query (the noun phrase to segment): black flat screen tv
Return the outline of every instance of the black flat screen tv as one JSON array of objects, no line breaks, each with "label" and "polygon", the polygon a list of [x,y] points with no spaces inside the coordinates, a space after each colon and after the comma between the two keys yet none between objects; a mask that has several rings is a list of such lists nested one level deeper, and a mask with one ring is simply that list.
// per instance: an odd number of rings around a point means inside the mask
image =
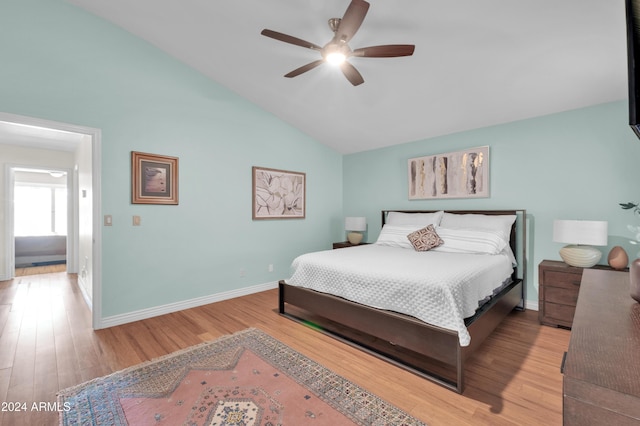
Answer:
[{"label": "black flat screen tv", "polygon": [[640,30],[640,0],[626,0],[627,49],[628,66],[629,116],[629,124],[637,136],[640,138],[640,62]]}]

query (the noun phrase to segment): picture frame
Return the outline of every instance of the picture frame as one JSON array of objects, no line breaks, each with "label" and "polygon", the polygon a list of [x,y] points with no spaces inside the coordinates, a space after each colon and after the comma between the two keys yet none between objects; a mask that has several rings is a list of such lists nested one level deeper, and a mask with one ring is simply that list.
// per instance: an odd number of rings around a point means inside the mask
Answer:
[{"label": "picture frame", "polygon": [[252,166],[252,220],[275,219],[304,219],[306,214],[306,173]]},{"label": "picture frame", "polygon": [[132,194],[132,204],[143,204],[178,205],[178,157],[174,157],[133,151],[131,152]]},{"label": "picture frame", "polygon": [[457,151],[408,159],[408,174],[409,200],[453,198],[489,198],[489,145]]}]

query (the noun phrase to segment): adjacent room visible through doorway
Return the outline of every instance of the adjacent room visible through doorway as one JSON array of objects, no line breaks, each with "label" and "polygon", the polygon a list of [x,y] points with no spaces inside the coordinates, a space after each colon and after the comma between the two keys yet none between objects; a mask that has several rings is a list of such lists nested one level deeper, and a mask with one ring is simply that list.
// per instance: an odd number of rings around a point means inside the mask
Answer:
[{"label": "adjacent room visible through doorway", "polygon": [[68,209],[69,201],[68,196],[67,171],[54,169],[26,168],[16,168],[14,170],[14,216],[15,260],[16,276],[61,271],[66,270],[67,256],[67,245]]}]

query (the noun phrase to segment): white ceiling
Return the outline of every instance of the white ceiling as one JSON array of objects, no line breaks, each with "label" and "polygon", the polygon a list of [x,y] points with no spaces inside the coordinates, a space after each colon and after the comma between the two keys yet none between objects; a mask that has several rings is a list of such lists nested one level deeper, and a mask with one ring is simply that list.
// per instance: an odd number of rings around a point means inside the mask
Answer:
[{"label": "white ceiling", "polygon": [[373,0],[364,23],[349,44],[352,49],[381,44],[416,44],[413,57],[389,58],[350,58],[366,80],[361,86],[351,86],[341,73],[327,64],[292,79],[283,78],[284,74],[320,57],[317,52],[261,36],[260,30],[267,28],[322,45],[333,37],[326,20],[344,15],[350,0],[67,0],[72,3],[106,19],[147,41],[268,111],[317,140],[343,153],[358,152],[627,98],[624,0]]}]

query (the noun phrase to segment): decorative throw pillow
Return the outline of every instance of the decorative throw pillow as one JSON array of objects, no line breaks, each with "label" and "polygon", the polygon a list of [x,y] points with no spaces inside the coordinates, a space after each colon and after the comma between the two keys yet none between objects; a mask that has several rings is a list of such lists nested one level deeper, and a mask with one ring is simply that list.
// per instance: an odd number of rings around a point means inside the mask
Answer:
[{"label": "decorative throw pillow", "polygon": [[418,230],[411,233],[406,236],[412,244],[416,251],[427,251],[444,243],[444,242],[437,234],[433,225],[429,225],[426,227]]}]

